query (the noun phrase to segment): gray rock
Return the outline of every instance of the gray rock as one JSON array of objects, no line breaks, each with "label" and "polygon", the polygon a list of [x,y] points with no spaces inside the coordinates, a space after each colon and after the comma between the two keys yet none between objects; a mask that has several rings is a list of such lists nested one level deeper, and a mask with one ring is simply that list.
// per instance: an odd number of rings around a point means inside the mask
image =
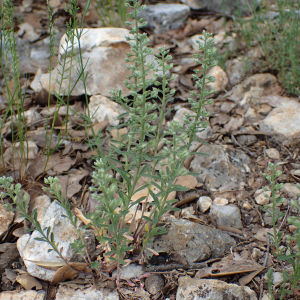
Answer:
[{"label": "gray rock", "polygon": [[253,0],[226,0],[228,1],[220,0],[182,0],[180,1],[188,5],[193,9],[198,10],[198,9],[215,11],[221,13],[232,15],[232,14],[239,15],[240,13],[245,14],[247,14],[251,12],[249,9],[248,2],[253,8],[255,7],[257,2],[259,3],[261,1]]},{"label": "gray rock", "polygon": [[287,194],[288,196],[289,197],[295,200],[296,199],[299,197],[300,191],[297,187],[297,185],[292,183],[285,183],[282,189],[280,190],[283,192]]},{"label": "gray rock", "polygon": [[[225,252],[229,251],[230,248],[236,244],[234,239],[227,234],[217,229],[192,222],[185,219],[166,218],[164,227],[169,231],[165,234],[154,237],[153,242],[149,247],[159,253],[164,252],[181,256],[190,264],[194,262],[202,261],[211,258],[218,258],[224,256]],[[154,254],[146,248],[145,253],[146,260],[149,261]]]},{"label": "gray rock", "polygon": [[[48,243],[35,240],[36,237],[41,237],[41,235],[38,231],[34,231],[31,235],[27,234],[20,237],[17,242],[17,246],[21,256],[27,268],[28,273],[33,276],[41,279],[51,281],[56,270],[50,270],[39,266],[31,261],[48,261],[55,262],[62,261],[57,257],[57,253],[53,251],[49,253],[48,251],[51,247]],[[74,240],[78,239],[78,234],[68,219],[62,216],[65,212],[63,208],[59,205],[57,201],[54,201],[48,208],[44,218],[40,224],[42,228],[50,226],[55,238],[55,242],[59,242],[59,248],[62,249],[62,256],[71,258],[74,254],[74,251],[69,244],[75,241]]]},{"label": "gray rock", "polygon": [[23,291],[25,290],[17,290],[15,291],[4,291],[0,293],[0,300],[21,300],[19,299],[26,300],[44,300],[46,297],[46,292],[41,290],[39,291],[29,290]]},{"label": "gray rock", "polygon": [[85,289],[74,289],[70,287],[66,286],[60,285],[57,292],[55,300],[109,300],[119,300],[119,296],[117,291],[116,290],[108,292],[106,290],[102,289],[95,289],[94,287],[90,287]]},{"label": "gray rock", "polygon": [[146,278],[145,283],[145,288],[149,293],[153,295],[157,293],[163,289],[165,284],[164,285],[164,280],[162,276],[158,274],[151,274],[150,276]]},{"label": "gray rock", "polygon": [[240,104],[242,106],[249,104],[255,105],[259,102],[261,97],[272,94],[277,94],[279,86],[277,79],[274,75],[266,73],[261,74],[256,74],[251,76],[246,79],[240,84],[232,88],[232,90],[227,93],[224,97],[227,97],[228,99]]},{"label": "gray rock", "polygon": [[228,84],[228,78],[226,72],[219,66],[215,66],[208,70],[208,72],[207,75],[212,76],[214,76],[215,80],[214,82],[208,83],[206,84],[206,88],[209,90],[213,89],[215,93],[219,93],[224,92],[226,87]]},{"label": "gray rock", "polygon": [[169,30],[173,30],[183,26],[190,12],[190,8],[188,5],[180,4],[168,4],[161,3],[154,5],[148,5],[145,10],[140,13],[138,16],[144,18],[145,21],[148,21],[148,27],[152,30],[157,34],[163,33]]},{"label": "gray rock", "polygon": [[220,280],[208,279],[202,279],[192,278],[189,276],[179,277],[179,284],[176,296],[176,300],[226,300],[257,300],[257,296],[253,290],[246,286],[239,286],[235,284],[229,284],[225,282]]},{"label": "gray rock", "polygon": [[232,151],[234,150],[227,151],[225,146],[215,145],[202,145],[198,151],[208,154],[207,156],[197,155],[195,157],[191,163],[191,171],[199,173],[196,177],[200,183],[204,183],[207,190],[213,192],[225,185],[231,182],[238,183],[242,185],[245,178],[246,173],[250,172],[249,163],[250,165],[250,159],[243,151],[239,150]]},{"label": "gray rock", "polygon": [[[59,62],[64,64],[65,51],[68,56],[65,63],[64,70],[70,69],[63,72],[63,67],[58,64],[51,74],[51,81],[49,86],[50,73],[47,73],[36,76],[30,87],[38,93],[43,88],[47,91],[52,93],[55,91],[61,95],[65,95],[68,93],[69,85],[73,88],[71,94],[73,96],[83,95],[85,92],[89,95],[100,94],[104,96],[112,96],[109,92],[114,89],[120,89],[124,95],[128,95],[129,91],[124,83],[127,76],[132,74],[127,68],[127,63],[125,62],[126,54],[131,51],[129,43],[126,38],[130,35],[129,30],[122,28],[84,28],[80,40],[80,46],[82,59],[85,73],[88,77],[85,90],[82,80],[78,80],[78,70],[80,70],[80,66],[77,59],[79,54],[79,44],[76,38],[74,42],[74,58],[71,65],[70,57],[72,48],[71,43],[67,38],[66,34],[62,36],[59,49]],[[146,57],[146,63],[155,62],[153,54]],[[148,76],[150,78],[154,77],[151,70]],[[61,80],[60,73],[64,73],[64,80]],[[59,82],[62,82],[61,88]]]},{"label": "gray rock", "polygon": [[105,121],[103,120],[107,119],[109,123],[109,125],[114,126],[118,125],[119,121],[118,116],[126,111],[121,107],[121,105],[103,96],[99,95],[95,95],[89,98],[89,110],[92,117],[92,119],[91,117],[93,123]]},{"label": "gray rock", "polygon": [[[121,267],[119,273],[119,278],[122,279],[127,279],[136,278],[143,274],[142,266],[141,265],[131,264],[124,267]],[[112,277],[116,277],[118,272],[118,270],[114,270],[112,276]]]},{"label": "gray rock", "polygon": [[210,208],[210,214],[215,220],[218,226],[227,226],[237,228],[242,228],[243,226],[241,220],[241,216],[239,208],[235,205],[223,205],[225,206],[217,205],[212,205]]},{"label": "gray rock", "polygon": [[294,144],[298,142],[300,138],[300,130],[299,132],[300,124],[300,102],[295,100],[291,99],[288,101],[284,101],[278,106],[271,111],[265,119],[260,122],[260,129],[275,135],[275,139],[280,142],[285,142],[285,144]]}]

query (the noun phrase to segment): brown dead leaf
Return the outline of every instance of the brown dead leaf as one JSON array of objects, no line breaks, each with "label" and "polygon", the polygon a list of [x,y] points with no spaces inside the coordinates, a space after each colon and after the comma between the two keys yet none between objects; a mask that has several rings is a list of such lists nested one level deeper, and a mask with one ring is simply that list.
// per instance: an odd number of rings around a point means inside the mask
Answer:
[{"label": "brown dead leaf", "polygon": [[80,173],[82,174],[73,174],[62,176],[57,176],[59,180],[59,184],[63,187],[62,188],[61,190],[63,195],[66,195],[67,198],[71,198],[73,196],[81,190],[82,186],[79,182],[81,180],[86,176],[88,175],[88,172],[83,170]]},{"label": "brown dead leaf", "polygon": [[212,267],[209,267],[201,269],[197,272],[195,276],[196,278],[213,277],[225,276],[230,275],[243,273],[248,272],[261,271],[264,267],[257,263],[251,260],[223,260],[225,261],[218,262],[213,264]]},{"label": "brown dead leaf", "polygon": [[35,278],[28,274],[21,274],[23,275],[19,275],[16,277],[16,281],[21,284],[24,289],[25,287],[25,290],[30,290],[34,288],[37,290],[41,290],[42,288],[42,284]]},{"label": "brown dead leaf", "polygon": [[[74,211],[75,216],[77,216],[84,224],[85,225],[91,224],[92,223],[91,220],[87,219],[78,208],[75,208]],[[94,229],[94,226],[90,225],[92,226],[88,227]]]},{"label": "brown dead leaf", "polygon": [[39,261],[26,259],[26,260],[31,262],[41,267],[46,268],[44,269],[54,270],[61,267],[65,265],[65,262],[63,261],[54,261],[56,262],[50,261]]},{"label": "brown dead leaf", "polygon": [[177,185],[181,185],[182,186],[190,189],[194,189],[197,186],[198,182],[195,176],[191,175],[186,175],[184,176],[180,176],[175,179],[173,184]]},{"label": "brown dead leaf", "polygon": [[54,275],[51,282],[52,285],[55,285],[66,280],[68,280],[76,278],[81,271],[85,272],[90,273],[93,271],[89,268],[87,263],[69,262],[68,264],[75,269],[71,269],[69,266],[65,265],[57,270]]}]

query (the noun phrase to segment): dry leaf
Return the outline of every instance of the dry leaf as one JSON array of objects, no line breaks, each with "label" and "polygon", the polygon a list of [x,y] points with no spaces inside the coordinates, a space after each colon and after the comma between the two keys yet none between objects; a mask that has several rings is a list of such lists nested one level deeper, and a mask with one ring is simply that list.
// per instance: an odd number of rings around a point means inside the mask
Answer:
[{"label": "dry leaf", "polygon": [[[76,216],[85,224],[83,225],[87,225],[93,222],[90,221],[92,220],[87,219],[78,208],[75,208],[74,210],[75,216]],[[94,226],[91,225],[89,228],[95,229]]]},{"label": "dry leaf", "polygon": [[31,262],[41,267],[43,267],[47,269],[56,269],[65,265],[65,262],[63,261],[54,261],[56,262],[48,261],[40,261],[25,259],[26,260]]},{"label": "dry leaf", "polygon": [[42,284],[35,278],[28,274],[21,274],[23,275],[19,275],[16,277],[16,281],[21,284],[24,289],[25,287],[25,290],[30,290],[34,288],[34,286],[36,290],[41,290],[42,288]]},{"label": "dry leaf", "polygon": [[177,177],[174,181],[174,184],[178,185],[182,185],[182,186],[190,189],[194,189],[197,186],[198,182],[197,178],[195,176],[191,175],[184,175],[186,176],[181,176]]},{"label": "dry leaf", "polygon": [[55,285],[66,280],[68,280],[76,278],[80,272],[81,271],[91,273],[92,271],[88,266],[88,264],[86,263],[71,262],[67,263],[73,268],[76,270],[71,269],[69,266],[65,265],[57,270],[54,275],[51,282],[52,285]]},{"label": "dry leaf", "polygon": [[234,274],[238,274],[248,272],[260,271],[264,268],[259,264],[251,260],[223,260],[225,261],[218,262],[213,264],[212,267],[209,267],[201,269],[197,272],[195,276],[196,278],[213,277],[225,276]]}]

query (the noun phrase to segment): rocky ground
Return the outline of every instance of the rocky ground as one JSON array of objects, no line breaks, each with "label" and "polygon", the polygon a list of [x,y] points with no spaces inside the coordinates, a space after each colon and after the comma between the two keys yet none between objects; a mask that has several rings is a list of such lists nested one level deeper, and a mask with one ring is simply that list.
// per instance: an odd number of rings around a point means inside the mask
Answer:
[{"label": "rocky ground", "polygon": [[[269,299],[266,273],[268,268],[274,269],[272,288],[277,289],[283,282],[282,270],[291,271],[291,265],[273,256],[275,250],[267,234],[271,229],[271,218],[259,206],[270,203],[261,188],[268,185],[262,174],[267,172],[268,162],[277,163],[282,174],[277,181],[284,183],[281,193],[286,200],[278,208],[284,215],[277,224],[284,233],[281,244],[286,246],[286,235],[295,233],[296,227],[287,223],[287,217],[298,214],[289,201],[298,198],[299,191],[296,186],[300,178],[299,146],[300,106],[298,97],[288,94],[268,64],[259,44],[247,49],[231,17],[236,13],[234,5],[227,5],[225,18],[216,0],[209,2],[205,11],[197,9],[196,1],[184,0],[185,5],[176,6],[176,1],[167,1],[169,6],[148,7],[143,16],[150,22],[146,31],[149,35],[150,44],[154,49],[166,45],[173,57],[175,80],[169,85],[176,89],[175,100],[169,105],[175,109],[170,118],[181,122],[189,107],[187,100],[190,91],[196,90],[192,74],[199,66],[192,57],[199,49],[195,41],[204,30],[212,33],[221,56],[229,49],[232,53],[224,64],[212,68],[209,73],[217,78],[210,86],[215,89],[213,104],[207,108],[211,113],[208,128],[198,136],[209,144],[199,144],[199,151],[210,155],[196,156],[190,161],[189,169],[199,175],[179,178],[177,183],[189,188],[189,192],[178,192],[176,196],[179,212],[164,216],[162,222],[169,232],[157,237],[151,247],[158,256],[149,251],[144,253],[148,266],[131,264],[124,268],[117,292],[114,279],[97,278],[84,274],[69,282],[65,275],[52,280],[58,266],[53,263],[58,260],[54,252],[47,253],[48,245],[34,240],[38,233],[29,234],[24,231],[29,225],[22,216],[9,212],[0,203],[0,264],[1,268],[0,299],[223,299]],[[22,88],[26,92],[25,109],[30,165],[25,179],[22,164],[17,164],[18,146],[13,150],[11,138],[11,121],[6,122],[0,131],[5,147],[3,173],[21,179],[24,191],[30,200],[29,210],[37,209],[42,227],[51,226],[57,240],[63,248],[63,256],[76,259],[69,244],[76,238],[76,232],[64,217],[62,208],[50,199],[42,189],[44,176],[58,176],[63,189],[79,218],[93,208],[94,202],[89,193],[94,154],[85,143],[87,137],[84,129],[70,130],[65,142],[50,157],[45,171],[44,166],[45,125],[47,116],[52,117],[56,98],[52,97],[50,110],[46,109],[49,87],[49,46],[47,9],[44,1],[15,1],[16,16],[14,20],[20,63]],[[128,33],[127,29],[103,28],[95,11],[91,8],[86,20],[87,31],[82,40],[83,57],[89,57],[88,71],[93,75],[88,82],[89,108],[94,111],[93,124],[95,131],[119,124],[118,115],[124,111],[118,104],[108,99],[109,91],[116,87],[128,92],[122,83],[127,73],[124,57],[129,48],[125,38]],[[55,14],[58,31],[54,67],[60,51],[60,40],[65,32],[65,23],[68,19],[65,2],[49,1]],[[83,87],[79,83],[72,93],[70,107],[76,111],[86,113]],[[87,230],[88,249],[95,259],[100,255],[92,230]],[[48,145],[54,150],[58,139],[58,130],[66,115],[66,107],[60,108],[56,133]],[[0,99],[1,121],[7,108],[4,93]],[[81,121],[75,116],[70,116],[70,128],[76,129]],[[300,299],[298,289],[284,299]],[[53,70],[51,89],[55,88],[55,81],[59,68]],[[291,250],[299,251],[296,243]],[[156,1],[145,2],[153,6]],[[81,19],[81,9],[77,15]],[[3,93],[6,89],[2,81]],[[246,9],[245,14],[252,15]]]}]

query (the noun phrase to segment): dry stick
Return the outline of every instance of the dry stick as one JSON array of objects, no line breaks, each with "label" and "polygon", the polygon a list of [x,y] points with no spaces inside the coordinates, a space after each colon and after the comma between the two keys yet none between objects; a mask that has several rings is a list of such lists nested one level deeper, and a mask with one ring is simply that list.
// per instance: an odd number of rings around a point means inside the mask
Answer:
[{"label": "dry stick", "polygon": [[175,269],[184,269],[182,270],[197,269],[205,268],[208,266],[207,263],[203,262],[205,263],[194,263],[185,265],[176,263],[164,265],[154,266],[149,267],[145,267],[144,266],[143,271],[148,272],[158,272],[167,271],[171,271]]}]

